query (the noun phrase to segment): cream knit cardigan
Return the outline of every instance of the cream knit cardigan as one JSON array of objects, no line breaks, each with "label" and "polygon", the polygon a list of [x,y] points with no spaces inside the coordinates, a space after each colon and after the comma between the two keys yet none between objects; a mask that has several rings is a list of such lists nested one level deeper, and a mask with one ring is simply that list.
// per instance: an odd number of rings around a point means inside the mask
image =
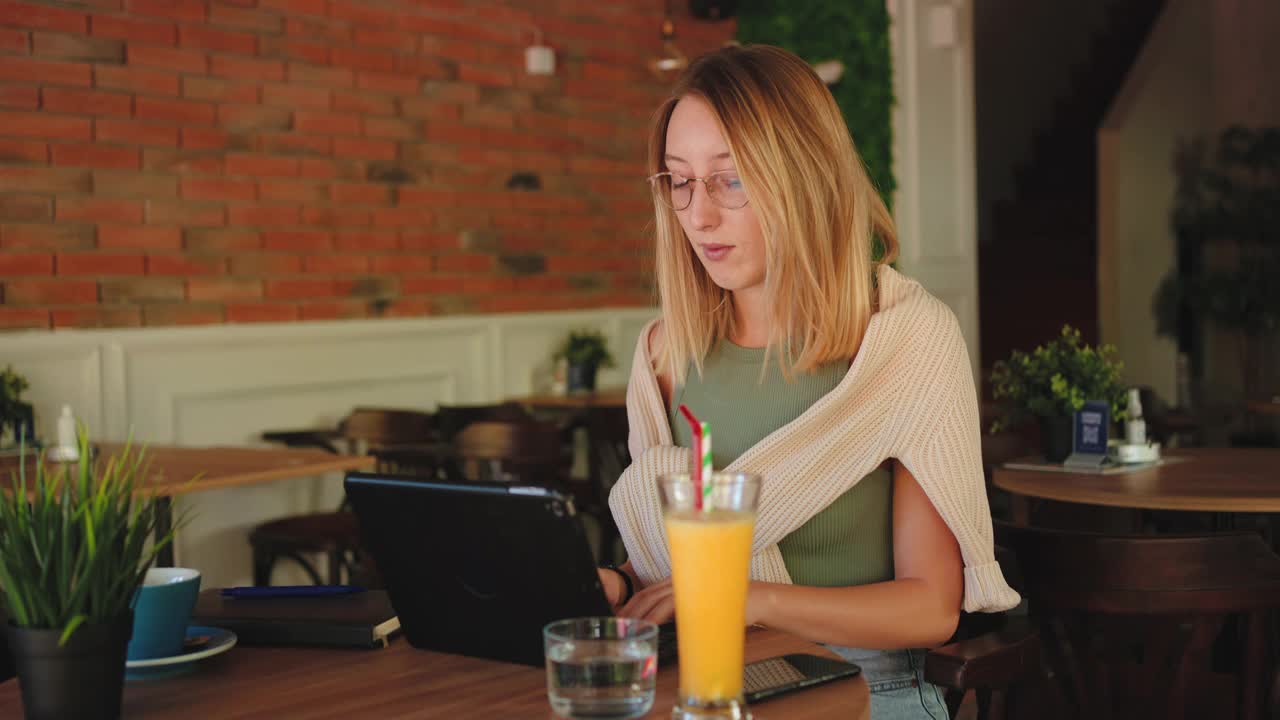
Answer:
[{"label": "cream knit cardigan", "polygon": [[[884,265],[878,270],[880,309],[873,315],[859,352],[841,382],[797,419],[761,440],[725,469],[760,473],[763,484],[753,543],[752,579],[789,584],[791,580],[777,544],[890,457],[899,460],[913,474],[957,539],[965,567],[964,611],[996,612],[1017,605],[1020,596],[1008,586],[994,557],[992,525],[985,490],[980,450],[980,431],[976,395],[966,347],[953,312],[916,283]],[[610,506],[634,569],[646,585],[669,576],[671,571],[656,482],[661,474],[688,472],[690,460],[688,449],[674,446],[663,401],[648,352],[648,338],[656,320],[643,329],[636,350],[626,397],[632,461],[610,493]]]}]

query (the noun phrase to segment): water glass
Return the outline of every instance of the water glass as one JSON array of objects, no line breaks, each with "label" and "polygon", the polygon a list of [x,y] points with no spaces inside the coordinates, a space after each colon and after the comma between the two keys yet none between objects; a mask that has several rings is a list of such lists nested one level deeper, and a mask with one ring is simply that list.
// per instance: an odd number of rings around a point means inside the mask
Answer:
[{"label": "water glass", "polygon": [[557,715],[567,718],[598,718],[621,719],[642,717],[651,709],[654,700],[657,663],[658,629],[653,623],[636,619],[609,617],[562,619],[544,627],[544,641],[550,706]]}]

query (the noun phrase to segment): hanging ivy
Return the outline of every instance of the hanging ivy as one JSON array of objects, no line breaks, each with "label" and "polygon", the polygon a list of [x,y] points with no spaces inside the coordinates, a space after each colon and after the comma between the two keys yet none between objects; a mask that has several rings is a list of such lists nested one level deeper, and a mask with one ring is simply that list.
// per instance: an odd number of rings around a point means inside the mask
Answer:
[{"label": "hanging ivy", "polygon": [[787,48],[812,64],[837,59],[845,65],[842,78],[830,88],[847,124],[869,174],[885,201],[890,204],[896,185],[892,172],[892,129],[891,110],[894,102],[889,34],[889,18],[884,0],[742,0],[737,13],[737,38],[744,43],[763,43]]}]

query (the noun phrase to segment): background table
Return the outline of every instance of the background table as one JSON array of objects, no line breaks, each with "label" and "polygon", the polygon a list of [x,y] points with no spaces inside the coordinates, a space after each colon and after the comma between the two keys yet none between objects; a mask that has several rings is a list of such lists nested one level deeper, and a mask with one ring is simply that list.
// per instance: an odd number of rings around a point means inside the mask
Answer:
[{"label": "background table", "polygon": [[[401,638],[382,651],[239,647],[208,661],[188,676],[126,684],[122,717],[133,719],[245,718],[336,719],[365,718],[442,717],[478,720],[521,718],[555,718],[548,705],[544,669],[416,650]],[[861,675],[762,703],[752,708],[757,720],[866,720],[869,716],[869,691]],[[789,653],[804,652],[835,657],[826,649],[777,631],[758,629],[747,632],[747,662]],[[659,670],[657,696],[650,718],[669,718],[677,687],[676,668],[672,666]],[[16,679],[0,684],[0,717],[21,717],[20,690]]]},{"label": "background table", "polygon": [[[153,493],[161,499],[162,525],[155,530],[158,537],[167,532],[171,521],[171,498],[176,495],[210,490],[261,484],[278,480],[373,468],[376,460],[369,456],[336,455],[319,449],[298,448],[188,447],[154,445],[145,447],[149,474],[137,484],[137,493]],[[0,458],[0,487],[11,488],[11,476],[18,470],[18,457]],[[124,449],[124,444],[96,443],[100,457],[118,456]],[[172,543],[161,550],[157,565],[173,566]],[[134,444],[134,453],[142,446]]]},{"label": "background table", "polygon": [[1105,475],[1071,472],[1017,470],[1001,467],[993,471],[993,485],[1014,494],[1014,520],[1025,523],[1029,515],[1028,498],[1035,498],[1130,509],[1250,513],[1280,513],[1280,449],[1258,448],[1202,448],[1167,451],[1165,455],[1183,460],[1126,473]]}]

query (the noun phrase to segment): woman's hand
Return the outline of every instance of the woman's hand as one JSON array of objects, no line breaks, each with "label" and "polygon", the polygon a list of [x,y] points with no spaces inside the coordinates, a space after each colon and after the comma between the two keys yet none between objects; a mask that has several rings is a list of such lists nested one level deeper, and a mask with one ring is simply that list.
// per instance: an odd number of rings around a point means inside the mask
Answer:
[{"label": "woman's hand", "polygon": [[673,620],[675,612],[674,597],[671,580],[669,578],[660,582],[652,584],[637,592],[630,601],[618,611],[619,616],[643,619],[659,624],[663,624]]},{"label": "woman's hand", "polygon": [[607,599],[611,607],[617,608],[620,601],[625,593],[625,585],[623,579],[619,576],[617,571],[607,568],[597,568],[599,578]]}]

